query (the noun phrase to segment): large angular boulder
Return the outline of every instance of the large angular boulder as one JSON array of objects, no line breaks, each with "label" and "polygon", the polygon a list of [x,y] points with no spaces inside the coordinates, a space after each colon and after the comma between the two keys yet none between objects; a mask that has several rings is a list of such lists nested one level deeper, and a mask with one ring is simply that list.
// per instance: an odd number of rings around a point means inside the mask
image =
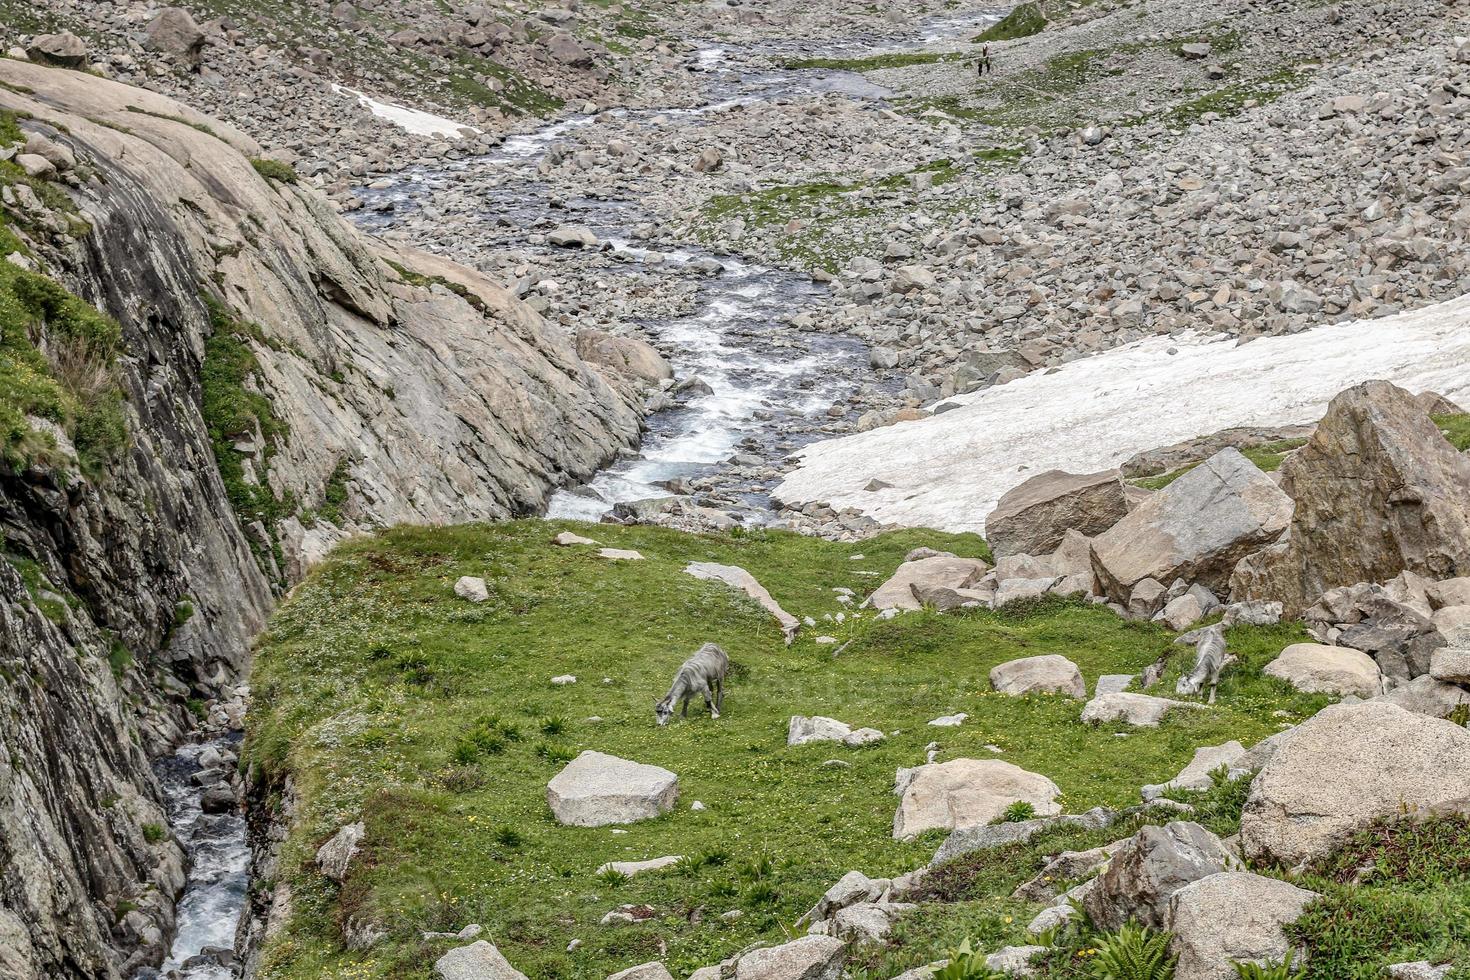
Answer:
[{"label": "large angular boulder", "polygon": [[151,51],[170,55],[189,65],[198,65],[207,36],[187,10],[175,7],[161,8],[144,29],[144,47]]},{"label": "large angular boulder", "polygon": [[68,31],[53,34],[36,35],[25,51],[30,59],[44,64],[48,63],[63,67],[78,68],[86,65],[89,57],[86,44],[76,35]]},{"label": "large angular boulder", "polygon": [[1087,694],[1086,684],[1078,666],[1067,658],[1056,654],[1050,654],[1011,660],[990,670],[989,677],[992,688],[998,692],[1015,696],[1033,693],[1061,693],[1077,699],[1085,699]]},{"label": "large angular boulder", "polygon": [[735,980],[837,980],[841,976],[845,959],[846,944],[833,936],[810,935],[779,946],[753,950],[740,958],[735,967]]},{"label": "large angular boulder", "polygon": [[1049,778],[1000,760],[958,759],[899,771],[895,788],[902,799],[894,817],[893,833],[894,839],[906,839],[930,829],[955,830],[987,824],[1003,814],[1008,806],[1018,801],[1030,802],[1038,816],[1050,816],[1060,813],[1060,806],[1054,802],[1061,790]]},{"label": "large angular boulder", "polygon": [[1443,681],[1426,674],[1395,687],[1386,694],[1372,700],[1392,704],[1411,712],[1442,719],[1447,718],[1463,705],[1470,705],[1470,692],[1458,684]]},{"label": "large angular boulder", "polygon": [[546,51],[556,61],[569,67],[578,68],[587,68],[592,66],[594,62],[593,55],[573,36],[564,32],[557,32],[544,42]]},{"label": "large angular boulder", "polygon": [[516,970],[492,944],[483,939],[469,945],[451,950],[438,959],[434,965],[435,975],[442,980],[526,980],[525,975]]},{"label": "large angular boulder", "polygon": [[1297,643],[1287,647],[1264,668],[1264,673],[1285,681],[1300,691],[1311,693],[1323,693],[1371,698],[1381,693],[1382,679],[1378,665],[1371,657],[1354,649],[1313,643]]},{"label": "large angular boulder", "polygon": [[1452,723],[1409,712],[1383,700],[1331,706],[1294,728],[1254,780],[1241,818],[1240,837],[1244,854],[1251,860],[1276,862],[1291,868],[1327,853],[1347,835],[1376,818],[1470,796],[1470,731]]},{"label": "large angular boulder", "polygon": [[1134,510],[1092,541],[1094,570],[1103,589],[1113,600],[1127,604],[1136,584],[1150,578],[1162,583],[1181,579],[1220,591],[1241,558],[1275,540],[1291,520],[1292,502],[1270,478],[1235,449],[1225,449],[1142,502]]},{"label": "large angular boulder", "polygon": [[1244,872],[1223,872],[1205,877],[1178,889],[1170,898],[1168,927],[1173,934],[1170,951],[1179,956],[1173,980],[1236,980],[1238,975],[1231,962],[1267,963],[1282,960],[1293,950],[1283,928],[1299,919],[1304,907],[1319,895],[1277,879]]},{"label": "large angular boulder", "polygon": [[1439,681],[1461,685],[1470,683],[1470,648],[1458,645],[1453,647],[1444,647],[1433,652],[1428,676]]},{"label": "large angular boulder", "polygon": [[1163,826],[1145,826],[1114,852],[1106,868],[1083,897],[1082,904],[1094,925],[1101,929],[1116,930],[1131,919],[1154,928],[1166,928],[1171,897],[1181,888],[1206,877],[1233,869],[1240,863],[1218,838],[1200,825],[1186,821],[1176,821]]},{"label": "large angular boulder", "polygon": [[1409,605],[1396,601],[1373,586],[1359,597],[1347,622],[1343,623],[1336,640],[1337,645],[1359,650],[1372,656],[1385,676],[1399,682],[1428,673],[1432,652],[1446,643],[1445,637],[1435,628],[1433,620]]},{"label": "large angular boulder", "polygon": [[938,588],[957,590],[973,588],[991,568],[984,560],[958,557],[950,555],[935,555],[904,563],[867,600],[868,605],[876,609],[917,610],[923,608],[918,594],[925,590]]},{"label": "large angular boulder", "polygon": [[889,879],[872,879],[861,872],[854,870],[848,872],[825,892],[814,907],[800,920],[798,924],[808,924],[823,921],[843,909],[860,904],[876,902],[888,891],[891,883]]},{"label": "large angular boulder", "polygon": [[1282,489],[1296,502],[1288,538],[1244,560],[1232,578],[1232,597],[1279,600],[1293,616],[1329,589],[1361,582],[1386,582],[1407,569],[1436,580],[1470,574],[1470,460],[1453,448],[1412,395],[1388,382],[1370,381],[1338,394],[1308,444],[1286,461],[1281,470]]},{"label": "large angular boulder", "polygon": [[1033,476],[1002,496],[985,522],[986,539],[997,558],[1014,554],[1046,555],[1058,549],[1066,531],[1073,530],[1090,537],[1108,530],[1128,513],[1128,500],[1120,474],[1115,470],[1079,475],[1057,470],[1051,470]]},{"label": "large angular boulder", "polygon": [[628,823],[657,817],[672,810],[678,795],[678,777],[668,770],[656,766],[641,764],[599,752],[589,750],[581,753],[547,784],[547,801],[558,822],[567,825],[590,827]]},{"label": "large angular boulder", "polygon": [[810,934],[834,936],[857,944],[882,943],[891,931],[893,920],[918,906],[909,903],[895,902],[864,902],[839,910],[828,919],[814,924],[809,930]]},{"label": "large angular boulder", "polygon": [[1074,530],[1067,530],[1056,550],[1046,559],[1051,571],[1060,578],[1051,591],[1061,595],[1090,594],[1097,592],[1095,573],[1092,566],[1090,538]]},{"label": "large angular boulder", "polygon": [[361,821],[342,827],[317,850],[315,861],[320,871],[327,877],[341,884],[345,882],[350,863],[359,851],[359,845],[365,835],[365,824]]}]

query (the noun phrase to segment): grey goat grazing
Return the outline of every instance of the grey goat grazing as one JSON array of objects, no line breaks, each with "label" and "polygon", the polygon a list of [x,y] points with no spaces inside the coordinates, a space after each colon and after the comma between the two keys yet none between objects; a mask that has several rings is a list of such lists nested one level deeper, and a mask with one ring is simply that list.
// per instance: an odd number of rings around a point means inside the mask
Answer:
[{"label": "grey goat grazing", "polygon": [[687,718],[689,700],[698,695],[702,696],[712,718],[719,718],[723,703],[723,683],[729,668],[729,659],[720,647],[711,643],[706,643],[684,662],[677,671],[668,694],[656,703],[655,712],[658,725],[665,726],[673,715],[676,702],[680,705],[682,717]]},{"label": "grey goat grazing", "polygon": [[1187,634],[1181,640],[1193,639],[1196,649],[1196,662],[1190,674],[1180,679],[1176,686],[1176,693],[1186,695],[1199,694],[1207,685],[1209,688],[1209,703],[1213,704],[1220,673],[1226,658],[1226,645],[1223,624],[1216,624]]}]

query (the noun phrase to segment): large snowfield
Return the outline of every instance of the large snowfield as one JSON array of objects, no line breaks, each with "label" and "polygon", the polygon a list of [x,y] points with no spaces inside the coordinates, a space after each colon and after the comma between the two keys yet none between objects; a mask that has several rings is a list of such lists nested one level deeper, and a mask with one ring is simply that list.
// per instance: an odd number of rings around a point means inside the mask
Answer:
[{"label": "large snowfield", "polygon": [[[964,405],[939,415],[810,445],[799,454],[800,464],[777,489],[776,497],[786,503],[825,501],[838,508],[855,507],[881,522],[983,533],[985,519],[1001,495],[1030,476],[1052,468],[1081,473],[1114,468],[1138,452],[1232,427],[1298,424],[1318,421],[1334,394],[1363,380],[1388,379],[1416,393],[1429,389],[1470,405],[1470,296],[1466,297],[1381,319],[1324,326],[1294,335],[1258,339],[1246,343],[1201,337],[1152,338],[949,401]],[[875,478],[892,486],[872,491],[863,489]]]}]

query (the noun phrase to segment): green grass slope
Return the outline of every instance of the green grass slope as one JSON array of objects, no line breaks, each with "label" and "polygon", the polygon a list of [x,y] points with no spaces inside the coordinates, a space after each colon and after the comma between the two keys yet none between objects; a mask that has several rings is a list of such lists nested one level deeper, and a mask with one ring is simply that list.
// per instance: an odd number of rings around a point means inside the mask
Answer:
[{"label": "green grass slope", "polygon": [[[1054,652],[1073,658],[1092,684],[1100,673],[1136,672],[1170,649],[1172,634],[1080,603],[1048,602],[1016,612],[823,620],[843,612],[834,587],[867,594],[918,544],[983,555],[980,539],[909,530],[853,545],[782,534],[704,537],[664,530],[523,521],[491,526],[395,530],[345,545],[285,602],[259,648],[247,764],[272,787],[289,775],[299,803],[281,866],[296,893],[291,925],[270,945],[262,977],[430,977],[432,960],[454,944],[419,936],[476,922],[528,976],[594,978],[658,957],[680,976],[758,941],[781,941],[825,889],[848,869],[892,876],[928,862],[941,835],[892,841],[894,769],[923,763],[925,744],[938,740],[943,758],[1000,756],[1058,782],[1068,811],[1137,802],[1138,786],[1172,777],[1198,746],[1235,738],[1250,743],[1317,709],[1324,699],[1292,694],[1258,670],[1299,633],[1291,626],[1232,631],[1243,664],[1222,683],[1218,707],[1175,715],[1156,731],[1083,726],[1078,702],[1056,697],[1010,698],[988,692],[988,669],[1015,657]],[[578,750],[595,749],[670,768],[681,776],[680,805],[667,817],[614,830],[556,825],[544,799],[545,784]],[[736,665],[721,720],[703,714],[658,730],[651,710],[681,660],[706,640],[723,645]],[[821,621],[786,648],[774,621],[740,594],[682,573],[690,559],[746,566],[791,612]],[[795,713],[828,715],[890,733],[876,747],[785,746],[787,719]],[[975,906],[959,905],[923,919],[901,957],[922,963],[977,926]],[[365,852],[341,888],[316,872],[311,856],[339,825],[365,818]],[[648,556],[643,562],[607,562],[585,548],[554,548],[548,539],[565,526]],[[595,876],[604,861],[695,855],[684,867],[617,882]],[[367,952],[346,952],[340,937],[347,919],[380,922],[389,935]],[[636,926],[600,927],[601,916],[622,903],[648,903],[655,917]],[[1021,930],[1026,917],[1006,902],[981,904],[989,930]],[[477,606],[453,596],[452,585],[464,573],[487,578],[491,600]],[[937,729],[925,722],[961,710],[972,716],[962,728]],[[579,683],[555,688],[549,678],[569,672]],[[824,633],[848,645],[840,649],[814,642]]]}]

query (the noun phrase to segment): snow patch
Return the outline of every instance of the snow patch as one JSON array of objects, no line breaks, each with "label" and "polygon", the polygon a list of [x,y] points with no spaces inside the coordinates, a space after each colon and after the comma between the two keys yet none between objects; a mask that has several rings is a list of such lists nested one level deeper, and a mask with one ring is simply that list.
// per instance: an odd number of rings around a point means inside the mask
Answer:
[{"label": "snow patch", "polygon": [[[1245,343],[1193,335],[1151,338],[996,387],[947,400],[964,406],[935,416],[810,445],[797,454],[800,464],[775,491],[776,499],[791,504],[824,500],[836,508],[855,507],[881,522],[983,533],[984,520],[1002,494],[1035,473],[1054,468],[1085,474],[1117,466],[1136,453],[1235,426],[1273,426],[1316,422],[1339,391],[1366,380],[1387,379],[1415,393],[1431,389],[1464,404],[1470,389],[1470,295],[1429,307],[1384,318],[1324,326],[1290,336],[1262,338]],[[863,490],[875,478],[891,486],[875,491]]]},{"label": "snow patch", "polygon": [[351,94],[374,115],[384,119],[415,135],[432,137],[438,136],[460,139],[468,134],[482,132],[477,128],[422,111],[392,103],[376,100],[362,92],[333,83],[332,88],[334,92]]}]

